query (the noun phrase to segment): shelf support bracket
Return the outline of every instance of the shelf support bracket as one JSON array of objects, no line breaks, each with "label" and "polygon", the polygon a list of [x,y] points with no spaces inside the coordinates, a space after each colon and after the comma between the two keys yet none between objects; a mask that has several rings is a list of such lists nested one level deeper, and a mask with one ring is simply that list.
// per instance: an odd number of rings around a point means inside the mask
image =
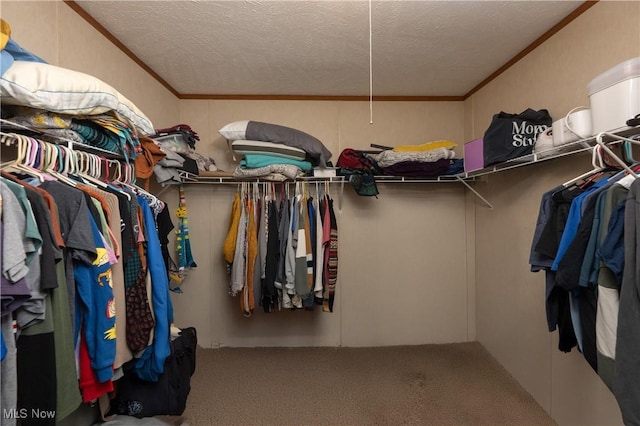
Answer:
[{"label": "shelf support bracket", "polygon": [[340,190],[338,202],[338,210],[339,214],[342,214],[343,193],[344,191],[345,177],[342,177],[340,180]]},{"label": "shelf support bracket", "polygon": [[455,177],[465,186],[475,195],[487,206],[491,209],[493,209],[493,207],[491,203],[490,203],[477,191],[463,179],[459,176]]}]

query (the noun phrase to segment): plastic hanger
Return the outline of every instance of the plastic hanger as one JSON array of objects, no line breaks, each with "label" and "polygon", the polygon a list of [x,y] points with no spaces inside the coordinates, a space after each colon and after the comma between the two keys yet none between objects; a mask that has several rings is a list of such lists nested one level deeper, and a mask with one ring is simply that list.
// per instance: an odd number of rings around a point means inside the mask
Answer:
[{"label": "plastic hanger", "polygon": [[71,150],[69,150],[68,155],[72,158],[72,162],[75,166],[72,171],[66,170],[67,175],[73,174],[73,179],[78,178],[81,182],[94,188],[106,188],[106,185],[98,179],[89,173],[88,163],[90,154]]},{"label": "plastic hanger", "polygon": [[2,142],[8,144],[16,142],[17,150],[17,155],[16,160],[0,165],[0,168],[8,172],[14,171],[17,173],[23,173],[37,178],[40,182],[44,182],[45,179],[43,174],[39,171],[25,164],[25,162],[29,155],[30,150],[33,149],[31,140],[23,135],[11,133],[2,133]]},{"label": "plastic hanger", "polygon": [[158,204],[164,209],[165,203],[157,197],[135,184],[135,173],[133,164],[126,162],[122,163],[125,177],[123,181],[119,182],[122,186],[127,188],[136,193],[143,196],[149,200],[150,200],[150,205]]},{"label": "plastic hanger", "polygon": [[77,183],[71,179],[61,173],[61,170],[64,170],[65,164],[64,165],[65,158],[63,155],[62,147],[58,145],[47,144],[46,146],[48,151],[47,155],[48,161],[44,172],[55,178],[59,181],[75,188],[77,185]]},{"label": "plastic hanger", "polygon": [[118,187],[122,178],[122,166],[120,162],[116,160],[107,160],[107,166],[114,165],[114,175],[111,183],[107,184],[107,187],[125,196],[129,202],[131,199],[131,195],[127,192],[122,190],[122,188]]},{"label": "plastic hanger", "polygon": [[640,146],[640,141],[633,139],[620,136],[611,133],[604,132],[597,134],[596,140],[597,146],[599,146],[617,163],[625,170],[631,175],[636,178],[640,177],[626,162],[618,157],[607,145],[603,140],[605,136],[613,139],[617,141],[625,141],[634,144],[639,144]]},{"label": "plastic hanger", "polygon": [[598,146],[594,146],[592,150],[592,163],[593,169],[570,180],[562,184],[564,187],[568,187],[589,177],[606,169],[606,166],[602,157],[601,152]]}]

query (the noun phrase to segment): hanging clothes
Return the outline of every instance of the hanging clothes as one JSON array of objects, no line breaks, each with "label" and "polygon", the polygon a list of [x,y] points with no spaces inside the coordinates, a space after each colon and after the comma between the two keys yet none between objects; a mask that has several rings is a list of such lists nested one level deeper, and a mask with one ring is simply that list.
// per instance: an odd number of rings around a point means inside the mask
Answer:
[{"label": "hanging clothes", "polygon": [[241,295],[240,307],[245,316],[251,316],[255,300],[259,303],[266,314],[281,309],[298,309],[313,310],[316,305],[322,305],[325,312],[333,312],[337,279],[338,240],[337,222],[333,207],[333,201],[327,193],[317,198],[309,196],[306,184],[296,185],[296,194],[288,195],[288,184],[282,184],[279,200],[276,195],[274,186],[264,187],[265,193],[261,198],[257,184],[251,190],[245,185],[235,194],[232,206],[230,224],[222,249],[229,276],[228,292],[232,296]]},{"label": "hanging clothes", "polygon": [[[566,184],[544,194],[531,247],[530,262],[532,271],[546,270],[547,276],[547,314],[550,332],[557,323],[560,329],[560,349],[572,350],[563,344],[574,339],[579,350],[606,385],[612,390],[620,406],[625,424],[640,424],[640,409],[637,403],[640,398],[640,365],[637,355],[640,344],[640,292],[637,283],[638,273],[638,204],[640,200],[640,184],[634,171],[620,162],[625,172],[595,170],[593,174],[601,180],[587,178],[586,185]],[[550,294],[566,292],[571,313],[568,326],[564,327],[561,314],[566,311],[566,306],[549,304]],[[565,222],[563,212],[557,207],[563,203],[570,206]]]},{"label": "hanging clothes", "polygon": [[323,310],[333,312],[335,300],[335,295],[338,276],[338,227],[333,205],[333,199],[328,198],[326,210],[329,217],[328,224],[329,234],[328,245],[325,251],[326,261],[325,266],[326,276],[326,281],[325,290],[323,294]]},{"label": "hanging clothes", "polygon": [[613,385],[614,394],[620,406],[624,423],[631,425],[640,424],[640,373],[640,360],[638,356],[640,344],[640,275],[638,257],[640,253],[640,240],[639,236],[640,226],[640,180],[635,180],[630,188],[626,203],[624,219],[624,257],[625,261],[620,299],[616,347],[615,360],[615,369]]},{"label": "hanging clothes", "polygon": [[[3,134],[3,141],[14,140],[20,142],[20,162],[34,161],[24,168],[3,165],[0,181],[1,208],[0,245],[2,252],[2,341],[6,350],[2,364],[1,398],[3,410],[38,409],[56,413],[46,421],[55,424],[76,410],[82,401],[93,402],[111,392],[123,366],[133,358],[125,339],[127,320],[143,324],[143,319],[125,308],[125,265],[130,264],[137,253],[139,266],[132,271],[147,270],[141,281],[149,292],[142,298],[153,305],[152,330],[154,339],[147,335],[139,358],[132,364],[146,380],[157,380],[170,351],[169,326],[173,319],[165,262],[161,252],[156,226],[157,211],[164,204],[150,194],[119,182],[98,185],[75,173],[78,168],[61,171],[63,166],[54,162],[64,158],[73,161],[70,153],[52,145],[18,135]],[[15,419],[3,418],[2,424],[15,424]],[[17,318],[16,334],[12,329],[12,318]],[[77,372],[74,348],[80,355]],[[22,419],[21,424],[30,425],[33,419]]]},{"label": "hanging clothes", "polygon": [[245,316],[251,316],[255,307],[253,284],[254,271],[258,252],[258,243],[256,226],[255,207],[254,199],[250,197],[247,201],[247,222],[246,263],[245,284],[242,289],[241,299],[241,308]]},{"label": "hanging clothes", "polygon": [[267,207],[269,216],[268,221],[267,251],[266,256],[265,277],[262,284],[262,295],[261,304],[265,313],[272,312],[280,306],[278,293],[275,282],[278,272],[280,245],[278,236],[279,230],[278,228],[279,216],[275,202],[276,201],[270,200]]}]

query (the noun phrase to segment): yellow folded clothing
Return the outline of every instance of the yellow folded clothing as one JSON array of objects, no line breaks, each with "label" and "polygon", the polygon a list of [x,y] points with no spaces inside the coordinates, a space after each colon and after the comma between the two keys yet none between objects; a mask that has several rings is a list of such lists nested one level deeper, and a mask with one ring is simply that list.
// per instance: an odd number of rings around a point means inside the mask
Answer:
[{"label": "yellow folded clothing", "polygon": [[0,19],[0,49],[4,49],[8,42],[11,36],[11,28],[9,24],[3,19]]},{"label": "yellow folded clothing", "polygon": [[423,144],[417,145],[401,145],[393,148],[393,151],[399,152],[418,151],[427,151],[440,148],[446,148],[451,149],[457,146],[457,143],[447,140],[441,140],[437,141],[429,142]]}]

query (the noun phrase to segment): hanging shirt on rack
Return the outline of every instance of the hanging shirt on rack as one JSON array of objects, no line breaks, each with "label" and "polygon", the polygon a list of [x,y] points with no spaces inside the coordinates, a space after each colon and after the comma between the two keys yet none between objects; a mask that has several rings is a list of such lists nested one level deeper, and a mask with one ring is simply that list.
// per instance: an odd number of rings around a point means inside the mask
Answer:
[{"label": "hanging shirt on rack", "polygon": [[564,352],[569,352],[577,343],[570,315],[569,294],[566,290],[556,286],[555,272],[551,270],[569,209],[571,200],[581,193],[580,188],[576,187],[566,188],[562,184],[543,194],[531,248],[529,260],[532,272],[545,271],[545,302],[548,331],[553,332],[557,327],[559,336],[558,349]]},{"label": "hanging shirt on rack", "polygon": [[286,258],[290,235],[289,228],[291,219],[290,214],[290,200],[286,199],[283,195],[280,201],[278,232],[279,252],[278,250],[277,268],[275,285],[278,290],[280,299],[283,308],[288,309],[292,309],[291,297],[294,293],[293,287],[288,286],[285,271]]},{"label": "hanging shirt on rack", "polygon": [[333,312],[333,308],[335,300],[335,295],[338,273],[338,231],[337,220],[333,206],[333,199],[329,198],[327,201],[327,205],[329,220],[329,243],[328,248],[326,251],[326,289],[324,293],[323,310],[326,311]]},{"label": "hanging shirt on rack", "polygon": [[[236,192],[233,200],[230,224],[223,246],[223,256],[227,266],[227,272],[231,274],[232,265],[235,258],[235,253],[238,235],[238,230],[241,214],[241,207],[240,194]],[[231,293],[230,288],[229,291]]]},{"label": "hanging shirt on rack", "polygon": [[640,274],[638,268],[638,257],[640,253],[640,242],[638,238],[640,211],[640,180],[635,180],[630,189],[625,208],[624,234],[625,256],[625,263],[621,293],[619,311],[613,389],[621,410],[624,423],[630,425],[640,424],[640,385],[640,359],[637,355],[640,351],[640,282]]},{"label": "hanging shirt on rack", "polygon": [[275,201],[271,200],[267,206],[269,216],[268,223],[267,253],[266,257],[265,276],[262,285],[262,292],[261,304],[265,313],[270,313],[279,306],[279,302],[277,289],[275,285],[275,280],[277,275],[278,261],[280,246],[278,235],[278,228],[279,220],[278,213]]},{"label": "hanging shirt on rack", "polygon": [[247,260],[245,255],[246,251],[246,240],[248,223],[249,219],[247,213],[245,195],[243,194],[240,203],[240,216],[238,226],[234,258],[231,270],[229,289],[230,295],[235,296],[243,289],[246,277],[245,269]]},{"label": "hanging shirt on rack", "polygon": [[[620,201],[610,216],[607,228],[608,230],[598,251],[598,257],[601,264],[597,279],[598,291],[596,323],[596,327],[598,374],[607,386],[612,390],[614,372],[620,297],[620,290],[624,265],[624,221],[626,200]],[[619,277],[615,274],[615,269],[619,270]]]},{"label": "hanging shirt on rack", "polygon": [[78,296],[78,308],[77,312],[78,324],[75,329],[79,335],[81,325],[91,361],[91,367],[99,383],[110,381],[113,376],[113,366],[116,351],[115,306],[112,284],[111,265],[98,228],[93,220],[89,215],[89,221],[92,239],[97,255],[96,259],[89,264],[82,262],[77,262],[74,266],[74,275]]},{"label": "hanging shirt on rack", "polygon": [[[17,198],[9,189],[0,182],[0,188],[7,188],[1,192],[3,208],[1,234],[2,242],[0,246],[2,250],[2,274],[0,278],[0,292],[2,303],[2,316],[8,316],[30,299],[31,293],[26,281],[28,270],[26,263],[26,255],[23,243],[23,235],[20,225],[24,219]],[[11,251],[4,248],[10,247]]]},{"label": "hanging shirt on rack", "polygon": [[247,227],[246,258],[247,268],[246,266],[245,284],[242,290],[241,301],[241,308],[245,316],[251,316],[252,313],[255,307],[253,285],[253,280],[254,272],[258,250],[258,244],[255,213],[255,205],[253,197],[246,201],[248,205],[247,218]]},{"label": "hanging shirt on rack", "polygon": [[321,216],[321,204],[317,197],[313,200],[313,204],[315,228],[315,239],[314,262],[314,296],[316,304],[322,305],[322,298],[323,288],[322,281],[324,253],[323,254],[324,236],[324,230]]},{"label": "hanging shirt on rack", "polygon": [[[46,300],[46,316],[53,320],[54,349],[47,345],[47,337],[29,328],[22,333],[25,338],[22,342],[21,359],[19,368],[25,368],[20,378],[23,388],[41,390],[35,394],[48,398],[56,397],[57,402],[54,408],[56,413],[55,420],[59,421],[75,411],[81,402],[76,370],[73,335],[69,310],[63,259],[61,248],[63,244],[59,230],[57,207],[51,196],[45,191],[17,179],[12,175],[3,173],[4,177],[11,179],[25,188],[43,239],[40,259],[41,267],[40,285],[42,289],[50,292]],[[41,360],[46,353],[56,354],[48,359],[55,359],[55,379],[52,379],[56,386],[54,391],[38,383],[52,371]],[[37,399],[30,404],[35,407],[44,407],[49,405]],[[28,356],[28,346],[35,348],[34,357]],[[29,360],[33,360],[35,366],[29,366]],[[28,376],[33,378],[30,383]],[[32,382],[37,384],[30,386]]]},{"label": "hanging shirt on rack", "polygon": [[90,264],[97,258],[96,247],[86,235],[92,235],[88,212],[88,207],[83,193],[77,189],[56,181],[45,181],[39,186],[51,195],[57,204],[61,234],[63,238],[65,246],[64,250],[65,268],[69,306],[73,330],[76,326],[75,299],[76,285],[73,272],[75,262]]},{"label": "hanging shirt on rack", "polygon": [[153,288],[152,292],[153,309],[156,321],[151,345],[147,347],[135,364],[135,372],[140,379],[150,381],[157,381],[164,370],[164,364],[171,351],[170,342],[170,325],[173,321],[173,309],[169,293],[169,285],[163,260],[160,244],[155,225],[154,216],[148,204],[142,197],[138,197],[143,219],[145,224],[145,235],[147,243],[147,252],[148,266]]}]

